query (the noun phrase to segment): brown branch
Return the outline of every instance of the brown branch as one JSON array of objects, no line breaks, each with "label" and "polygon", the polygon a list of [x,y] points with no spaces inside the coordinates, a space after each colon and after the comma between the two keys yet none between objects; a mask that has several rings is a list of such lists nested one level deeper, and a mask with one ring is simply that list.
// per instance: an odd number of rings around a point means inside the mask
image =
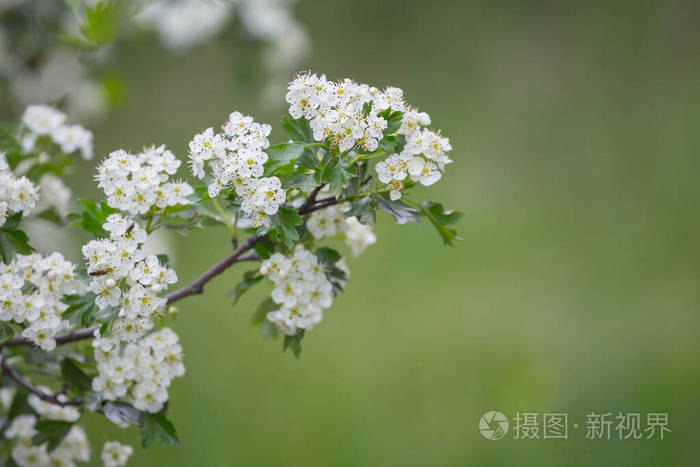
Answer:
[{"label": "brown branch", "polygon": [[62,401],[57,397],[65,392],[65,388],[59,393],[52,395],[46,393],[31,383],[15,370],[7,361],[3,356],[1,364],[3,372],[13,379],[16,383],[24,388],[44,401],[47,402],[64,407],[67,406],[76,406],[81,405],[81,401],[77,399]]},{"label": "brown branch", "polygon": [[307,209],[313,204],[316,202],[316,198],[318,194],[325,184],[325,183],[314,188],[307,199],[304,203],[299,209],[300,214]]},{"label": "brown branch", "polygon": [[[89,327],[76,330],[57,335],[53,338],[58,346],[67,343],[75,341],[93,337],[94,331],[99,328],[99,325]],[[2,344],[2,346],[18,346],[22,345],[27,346],[32,346],[35,344],[30,339],[20,336],[16,336]]]},{"label": "brown branch", "polygon": [[256,260],[258,255],[253,256],[241,257],[242,254],[252,249],[257,241],[263,237],[256,235],[252,235],[228,256],[211,267],[190,284],[166,296],[167,303],[171,304],[175,302],[191,295],[203,293],[204,285],[213,278],[220,274],[229,267],[238,262]]}]

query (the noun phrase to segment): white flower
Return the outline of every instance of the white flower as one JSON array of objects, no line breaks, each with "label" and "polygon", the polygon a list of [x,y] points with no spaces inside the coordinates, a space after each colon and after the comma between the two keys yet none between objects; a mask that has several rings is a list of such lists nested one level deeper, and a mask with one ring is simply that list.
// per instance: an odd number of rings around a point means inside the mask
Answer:
[{"label": "white flower", "polygon": [[65,153],[70,154],[80,149],[82,157],[86,159],[91,159],[93,155],[93,133],[79,125],[62,125],[52,129],[50,133],[52,139],[61,149]]},{"label": "white flower", "polygon": [[101,454],[101,458],[105,466],[106,467],[120,467],[125,466],[134,449],[128,445],[123,445],[116,441],[110,441],[105,443],[104,443]]},{"label": "white flower", "polygon": [[346,242],[351,248],[353,255],[356,257],[363,253],[366,248],[376,242],[376,236],[369,225],[361,224],[356,217],[350,217],[346,219],[347,229],[345,234],[346,236]]},{"label": "white flower", "polygon": [[331,237],[346,230],[347,226],[344,213],[348,208],[348,206],[340,206],[336,205],[315,211],[310,215],[307,221],[306,226],[315,239],[320,239],[326,237]]},{"label": "white flower", "polygon": [[47,135],[52,131],[62,125],[66,118],[65,114],[49,106],[41,105],[35,105],[33,106],[29,106],[25,111],[22,121],[31,131],[39,135]]}]

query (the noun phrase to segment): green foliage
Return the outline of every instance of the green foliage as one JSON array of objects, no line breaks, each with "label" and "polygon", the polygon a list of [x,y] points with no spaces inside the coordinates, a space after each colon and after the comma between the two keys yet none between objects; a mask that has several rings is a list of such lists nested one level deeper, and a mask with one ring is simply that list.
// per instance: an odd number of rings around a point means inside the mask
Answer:
[{"label": "green foliage", "polygon": [[278,165],[286,164],[295,161],[301,156],[304,151],[304,144],[297,142],[288,142],[286,143],[281,143],[270,146],[266,151],[269,157],[269,160]]},{"label": "green foliage", "polygon": [[18,229],[22,217],[22,213],[16,213],[11,216],[7,217],[5,224],[0,227],[0,259],[6,264],[10,263],[15,252],[21,254],[29,254],[34,250],[29,244],[29,238],[23,231]]},{"label": "green foliage", "polygon": [[345,213],[346,217],[350,217],[355,216],[362,224],[373,225],[376,223],[376,203],[372,197],[368,195],[352,204],[351,209]]},{"label": "green foliage", "polygon": [[101,411],[107,419],[118,426],[125,426],[133,424],[138,425],[141,423],[141,413],[131,405],[125,402],[117,401],[107,401]]},{"label": "green foliage", "polygon": [[100,309],[95,302],[96,295],[93,293],[87,293],[83,295],[75,294],[66,296],[61,300],[69,306],[64,312],[62,316],[76,326],[87,327],[96,322],[101,325],[100,332],[103,336],[111,334],[111,329],[118,316],[118,307],[108,307],[104,309]]},{"label": "green foliage", "polygon": [[314,143],[313,132],[310,127],[309,123],[310,122],[303,117],[299,119],[294,119],[289,115],[285,115],[281,121],[281,125],[283,128],[289,135],[291,139],[297,142],[310,143]]},{"label": "green foliage", "polygon": [[54,450],[66,436],[73,425],[73,422],[49,420],[40,420],[36,423],[35,428],[38,432],[31,440],[33,445],[40,445],[44,443],[47,443],[48,452]]},{"label": "green foliage", "polygon": [[227,295],[227,297],[231,298],[233,302],[232,304],[235,305],[243,294],[263,279],[264,275],[260,274],[258,269],[248,271],[243,274],[243,278]]},{"label": "green foliage", "polygon": [[275,310],[281,307],[273,301],[271,297],[267,297],[258,307],[253,315],[251,319],[251,325],[260,325],[266,321],[267,313]]},{"label": "green foliage", "polygon": [[302,350],[301,343],[304,336],[304,331],[300,329],[296,334],[292,335],[285,335],[283,342],[283,351],[290,349],[294,354],[296,358],[299,358]]},{"label": "green foliage", "polygon": [[300,239],[296,226],[302,225],[302,218],[295,209],[282,206],[280,206],[278,212],[274,215],[270,217],[273,232],[277,239],[289,248],[290,248]]},{"label": "green foliage", "polygon": [[301,173],[296,175],[291,179],[285,182],[283,186],[284,190],[289,190],[295,188],[297,188],[303,192],[309,192],[319,184],[315,175],[316,174]]},{"label": "green foliage", "polygon": [[448,226],[457,222],[461,217],[462,213],[455,211],[448,211],[443,208],[442,204],[429,201],[421,203],[416,203],[409,200],[405,201],[421,211],[422,215],[426,216],[437,231],[443,240],[444,244],[454,246],[454,241],[461,240],[455,229]]},{"label": "green foliage", "polygon": [[393,111],[389,108],[377,114],[384,118],[387,122],[387,128],[383,132],[384,135],[391,135],[398,131],[401,126],[401,122],[403,117],[403,112],[397,111]]},{"label": "green foliage", "polygon": [[413,222],[420,225],[421,223],[417,217],[418,211],[400,201],[393,201],[383,195],[379,195],[375,197],[375,201],[378,208],[390,214],[394,217],[397,224],[405,224],[408,222]]},{"label": "green foliage", "polygon": [[254,248],[255,251],[261,259],[265,259],[269,258],[274,251],[275,247],[274,243],[271,241],[269,237],[266,236],[261,238],[255,243]]},{"label": "green foliage", "polygon": [[10,126],[2,125],[0,128],[0,152],[4,152],[6,160],[10,168],[14,169],[21,160],[32,155],[33,154],[25,154],[20,144],[15,136],[16,132],[16,129]]},{"label": "green foliage", "polygon": [[357,167],[351,164],[340,156],[338,156],[331,159],[322,169],[320,176],[320,182],[328,184],[330,194],[334,196],[338,196],[348,184],[349,179],[357,175]]},{"label": "green foliage", "polygon": [[82,390],[91,390],[91,380],[93,379],[86,374],[80,369],[76,361],[67,357],[61,361],[61,375],[65,381],[75,388]]},{"label": "green foliage", "polygon": [[15,332],[14,328],[9,324],[5,322],[0,322],[0,343],[2,343],[6,341],[14,336]]},{"label": "green foliage", "polygon": [[167,402],[161,411],[154,414],[146,412],[141,412],[139,423],[141,428],[140,432],[143,448],[150,446],[155,439],[158,439],[162,445],[166,445],[179,446],[179,442],[174,425],[166,418],[168,407]]},{"label": "green foliage", "polygon": [[87,6],[81,27],[81,31],[92,46],[97,47],[110,43],[115,39],[123,16],[122,2],[115,0],[99,1],[93,6]]},{"label": "green foliage", "polygon": [[79,225],[87,232],[92,234],[97,238],[104,238],[110,234],[102,227],[109,215],[117,211],[113,208],[109,207],[105,200],[98,204],[90,199],[80,200],[80,203],[82,208],[80,213],[75,213],[69,214],[68,219],[73,225]]}]

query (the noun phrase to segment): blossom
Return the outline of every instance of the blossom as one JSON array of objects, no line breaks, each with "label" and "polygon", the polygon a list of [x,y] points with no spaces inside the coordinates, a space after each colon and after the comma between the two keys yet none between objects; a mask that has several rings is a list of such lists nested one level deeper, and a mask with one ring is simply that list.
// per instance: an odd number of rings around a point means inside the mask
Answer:
[{"label": "blossom", "polygon": [[102,188],[107,198],[108,205],[119,210],[128,212],[133,215],[146,213],[154,206],[161,209],[169,206],[189,204],[187,197],[194,192],[191,186],[183,182],[169,182],[169,176],[175,174],[181,163],[171,152],[162,146],[145,148],[143,152],[136,154],[130,154],[123,150],[112,151],[98,168],[98,187]]},{"label": "blossom", "polygon": [[336,205],[312,212],[307,220],[306,227],[316,240],[325,237],[330,237],[334,236],[338,233],[343,232],[347,229],[344,212],[349,209],[349,205]]},{"label": "blossom", "polygon": [[105,466],[106,467],[120,467],[125,466],[134,449],[128,445],[124,445],[116,441],[109,441],[104,443],[101,454],[101,458]]},{"label": "blossom", "polygon": [[350,246],[354,256],[359,256],[369,246],[376,242],[376,236],[373,232],[371,226],[362,224],[354,216],[346,219],[346,226],[347,226],[345,234],[346,238],[346,243]]},{"label": "blossom", "polygon": [[39,200],[39,189],[35,186],[24,176],[16,177],[7,164],[4,153],[0,152],[0,226],[4,225],[9,214],[20,212],[27,216],[35,207]]},{"label": "blossom", "polygon": [[62,125],[66,119],[66,115],[50,106],[42,105],[28,106],[23,115],[22,121],[31,131],[39,135],[47,135]]},{"label": "blossom", "polygon": [[301,330],[310,330],[322,320],[322,311],[330,306],[332,302],[332,286],[316,256],[299,244],[291,256],[287,257],[278,253],[273,255],[262,263],[260,270],[261,274],[266,275],[275,285],[271,295],[272,300],[282,306],[278,310],[267,313],[267,319],[274,324],[287,335],[294,335]]}]

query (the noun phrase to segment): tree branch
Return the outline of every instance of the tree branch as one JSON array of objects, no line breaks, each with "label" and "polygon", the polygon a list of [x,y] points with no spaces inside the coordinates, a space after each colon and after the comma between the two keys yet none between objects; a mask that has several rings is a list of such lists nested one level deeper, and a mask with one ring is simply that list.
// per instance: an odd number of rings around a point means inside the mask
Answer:
[{"label": "tree branch", "polygon": [[24,388],[44,401],[64,407],[67,406],[76,406],[81,405],[81,401],[77,399],[61,401],[58,397],[61,393],[61,392],[54,395],[47,394],[27,380],[10,365],[4,357],[2,359],[1,365],[3,372],[13,379],[16,383]]},{"label": "tree branch", "polygon": [[[57,345],[61,345],[67,343],[92,337],[95,330],[99,328],[99,325],[95,325],[90,327],[76,330],[56,335],[54,339]],[[18,336],[10,339],[1,345],[4,346],[19,346],[23,345],[28,346],[32,346],[35,344],[26,337]]]},{"label": "tree branch", "polygon": [[229,267],[238,262],[256,260],[258,255],[250,255],[246,257],[241,257],[242,254],[252,249],[257,241],[263,237],[254,234],[245,241],[228,256],[211,267],[190,284],[166,296],[167,303],[170,304],[194,294],[199,294],[203,293],[204,285],[213,278],[220,274]]}]

